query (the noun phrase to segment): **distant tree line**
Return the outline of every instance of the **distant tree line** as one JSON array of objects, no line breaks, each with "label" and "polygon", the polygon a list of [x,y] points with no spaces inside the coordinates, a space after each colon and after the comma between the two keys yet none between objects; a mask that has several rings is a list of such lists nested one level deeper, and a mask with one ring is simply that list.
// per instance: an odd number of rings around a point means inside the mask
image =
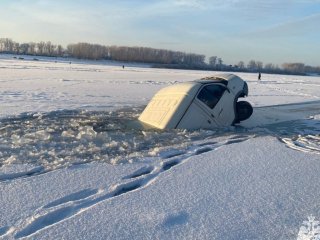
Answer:
[{"label": "distant tree line", "polygon": [[318,74],[320,74],[320,66],[315,67],[306,65],[302,63],[283,63],[280,68],[278,65],[277,65],[270,63],[264,64],[260,61],[250,60],[247,65],[242,61],[241,61],[237,64],[239,65],[231,66],[231,68],[246,72],[261,72],[268,73],[283,74],[287,74],[304,75],[313,73]]},{"label": "distant tree line", "polygon": [[143,47],[111,46],[106,46],[98,44],[82,43],[69,44],[66,49],[60,45],[53,44],[49,41],[21,43],[16,42],[8,38],[0,38],[0,53],[21,54],[27,55],[57,57],[72,57],[81,59],[125,61],[130,62],[140,62],[153,64],[154,67],[196,69],[224,71],[259,72],[285,74],[295,74],[304,75],[308,73],[313,73],[320,74],[320,66],[315,67],[306,65],[302,63],[285,63],[280,66],[270,63],[264,64],[260,61],[250,60],[247,64],[242,61],[235,65],[229,65],[224,63],[221,57],[213,56],[209,57],[208,63],[205,62],[206,58],[205,55],[168,50]]},{"label": "distant tree line", "polygon": [[97,60],[102,59],[106,59],[118,61],[139,62],[149,63],[166,64],[179,64],[196,65],[200,65],[205,64],[205,55],[201,55],[197,54],[166,50],[162,49],[158,49],[143,47],[137,47],[115,46],[105,46],[97,44],[81,43],[74,44],[69,44],[67,47],[67,52],[70,56],[83,59],[92,59]]},{"label": "distant tree line", "polygon": [[60,45],[55,45],[50,42],[51,41],[45,42],[42,41],[37,43],[32,42],[26,43],[21,43],[15,42],[10,39],[6,38],[0,38],[0,52],[4,53],[19,54],[30,55],[51,56],[63,56],[64,52],[65,52],[64,48]]},{"label": "distant tree line", "polygon": [[102,59],[120,61],[137,62],[161,64],[179,64],[193,66],[200,66],[205,64],[205,55],[181,52],[162,49],[158,49],[143,47],[110,46],[105,46],[97,44],[83,43],[69,44],[65,50],[61,45],[53,45],[50,41],[46,42],[41,41],[37,43],[32,42],[20,44],[7,38],[0,38],[0,52],[6,53],[32,55],[56,57],[72,57],[82,59],[100,60]]}]

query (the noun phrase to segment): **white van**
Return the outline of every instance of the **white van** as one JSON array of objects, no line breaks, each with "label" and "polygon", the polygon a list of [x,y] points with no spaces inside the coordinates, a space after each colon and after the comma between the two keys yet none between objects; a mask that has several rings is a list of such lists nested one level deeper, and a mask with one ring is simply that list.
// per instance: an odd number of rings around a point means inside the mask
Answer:
[{"label": "white van", "polygon": [[163,129],[187,129],[192,130],[201,128],[206,129],[229,126],[247,119],[251,116],[253,109],[249,102],[242,101],[238,102],[238,98],[244,97],[248,95],[248,86],[246,82],[239,77],[233,74],[222,74],[190,82],[182,83],[166,87],[157,92],[139,117],[139,121],[154,128]]}]

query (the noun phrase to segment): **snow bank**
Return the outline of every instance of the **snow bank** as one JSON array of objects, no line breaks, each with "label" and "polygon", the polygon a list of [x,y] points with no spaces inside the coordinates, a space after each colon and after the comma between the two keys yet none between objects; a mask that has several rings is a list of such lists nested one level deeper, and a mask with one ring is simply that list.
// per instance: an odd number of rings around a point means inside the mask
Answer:
[{"label": "snow bank", "polygon": [[307,160],[304,153],[291,150],[272,137],[258,137],[214,148],[214,144],[207,144],[212,150],[198,154],[190,152],[164,160],[147,164],[124,165],[115,167],[110,165],[90,164],[52,172],[32,178],[22,179],[2,185],[2,189],[11,202],[3,201],[5,220],[13,233],[8,235],[16,238],[23,237],[42,239],[72,238],[79,239],[215,239],[291,239],[296,237],[302,221],[311,213],[319,217],[320,211],[317,206],[320,193],[317,183],[320,167],[318,155],[309,155]]}]

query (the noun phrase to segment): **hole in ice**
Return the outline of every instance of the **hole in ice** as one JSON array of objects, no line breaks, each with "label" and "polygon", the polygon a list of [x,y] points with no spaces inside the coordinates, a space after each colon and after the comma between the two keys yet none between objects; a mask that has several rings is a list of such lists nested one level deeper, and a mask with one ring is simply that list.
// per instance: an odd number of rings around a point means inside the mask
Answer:
[{"label": "hole in ice", "polygon": [[96,161],[114,164],[133,163],[147,158],[152,159],[166,158],[182,154],[192,145],[197,141],[212,138],[216,136],[217,132],[202,130],[196,131],[174,130],[144,130],[136,128],[134,124],[143,108],[131,108],[111,112],[101,111],[69,110],[64,110],[45,113],[30,113],[4,119],[0,121],[0,166],[15,164],[25,164],[27,163],[42,167],[45,172],[60,168],[69,167],[85,163]]},{"label": "hole in ice", "polygon": [[[297,120],[265,125],[255,129],[250,129],[238,127],[226,129],[188,131],[184,130],[157,130],[137,128],[137,119],[143,108],[130,108],[110,112],[104,111],[66,110],[43,113],[30,113],[4,119],[0,123],[0,167],[15,164],[32,164],[42,169],[40,173],[25,173],[24,176],[35,175],[56,169],[75,166],[81,164],[96,161],[112,164],[122,164],[172,158],[186,154],[191,149],[198,148],[194,154],[200,154],[211,150],[217,145],[239,143],[257,135],[272,135],[282,138],[292,139],[286,143],[290,147],[300,150],[319,153],[320,146],[319,139],[319,116],[311,119]],[[170,161],[163,165],[163,170],[167,170],[180,162]],[[130,177],[134,178],[150,173],[147,169]]]}]

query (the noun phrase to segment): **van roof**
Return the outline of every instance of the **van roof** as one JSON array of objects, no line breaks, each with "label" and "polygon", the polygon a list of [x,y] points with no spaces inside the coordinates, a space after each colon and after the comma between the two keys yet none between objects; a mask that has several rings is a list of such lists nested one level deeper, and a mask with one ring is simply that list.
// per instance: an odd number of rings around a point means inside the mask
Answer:
[{"label": "van roof", "polygon": [[218,83],[219,83],[223,84],[227,86],[228,85],[228,81],[224,79],[213,79],[203,78],[199,80],[195,80],[195,82],[203,84]]}]

